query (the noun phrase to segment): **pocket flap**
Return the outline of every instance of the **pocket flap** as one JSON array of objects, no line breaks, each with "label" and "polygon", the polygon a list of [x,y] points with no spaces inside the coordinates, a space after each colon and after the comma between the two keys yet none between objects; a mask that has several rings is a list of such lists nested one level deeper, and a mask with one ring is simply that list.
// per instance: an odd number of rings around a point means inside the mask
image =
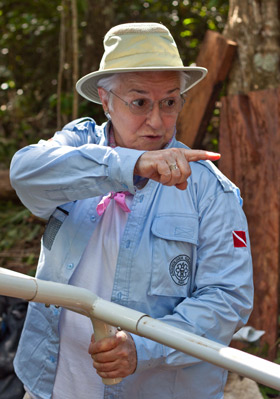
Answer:
[{"label": "pocket flap", "polygon": [[194,215],[179,214],[175,214],[169,215],[163,214],[157,216],[154,220],[152,226],[152,233],[156,236],[164,239],[171,240],[187,242],[192,243],[197,245],[198,237],[198,217]]}]

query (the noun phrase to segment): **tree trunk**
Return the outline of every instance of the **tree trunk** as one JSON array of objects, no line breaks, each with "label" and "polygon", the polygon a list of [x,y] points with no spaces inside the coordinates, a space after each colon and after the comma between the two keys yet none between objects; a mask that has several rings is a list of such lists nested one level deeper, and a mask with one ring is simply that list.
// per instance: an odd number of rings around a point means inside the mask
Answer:
[{"label": "tree trunk", "polygon": [[191,89],[188,93],[185,104],[178,118],[176,128],[177,132],[176,137],[185,144],[192,148],[201,148],[203,139],[217,100],[220,94],[221,89],[231,67],[236,49],[236,43],[225,39],[222,34],[209,30],[206,33],[196,61],[197,65],[208,69],[208,73],[205,79],[198,85]]},{"label": "tree trunk", "polygon": [[232,69],[229,83],[227,91],[230,94],[246,93],[250,91],[274,88],[280,84],[279,58],[280,54],[279,41],[280,35],[278,9],[279,7],[279,0],[252,0],[248,1],[240,0],[230,0],[229,14],[227,24],[223,33],[225,37],[238,43],[238,55],[236,58],[234,66]]},{"label": "tree trunk", "polygon": [[221,131],[219,144],[222,157],[219,163],[220,169],[240,188],[244,203],[244,210],[248,220],[254,270],[254,277],[255,295],[254,308],[248,324],[253,325],[256,329],[265,331],[262,341],[269,345],[268,355],[271,360],[275,360],[277,348],[276,344],[278,337],[278,300],[280,260],[280,230],[279,226],[280,214],[280,182],[279,165],[280,141],[279,111],[280,107],[280,88],[252,92],[242,95],[229,96],[222,99],[222,110],[220,124]]},{"label": "tree trunk", "polygon": [[83,36],[84,41],[83,46],[82,68],[81,72],[82,76],[99,69],[99,64],[104,51],[103,44],[103,40],[106,33],[115,23],[115,19],[114,17],[116,10],[116,4],[113,2],[109,2],[105,0],[101,0],[94,2],[88,1],[86,27]]},{"label": "tree trunk", "polygon": [[230,0],[230,4],[228,20],[224,33],[227,39],[234,40],[238,45],[236,59],[231,70],[227,90],[228,97],[222,100],[220,131],[220,138],[219,143],[222,156],[219,166],[222,171],[240,187],[244,202],[244,209],[248,220],[253,259],[255,292],[254,309],[248,324],[266,332],[262,340],[268,344],[268,356],[271,360],[275,359],[277,351],[279,300],[280,240],[279,228],[280,208],[279,156],[280,148],[279,121],[280,99],[279,84],[280,86],[279,57],[280,51],[279,0]]}]

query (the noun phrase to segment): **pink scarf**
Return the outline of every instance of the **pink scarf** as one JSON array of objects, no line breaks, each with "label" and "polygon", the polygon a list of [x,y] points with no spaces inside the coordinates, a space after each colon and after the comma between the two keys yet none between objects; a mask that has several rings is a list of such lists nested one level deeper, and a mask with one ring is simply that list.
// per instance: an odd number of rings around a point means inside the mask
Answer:
[{"label": "pink scarf", "polygon": [[[132,195],[130,192],[126,191],[122,192],[110,192],[108,195],[104,196],[98,204],[96,208],[97,212],[99,216],[103,214],[108,206],[111,200],[114,199],[115,201],[120,207],[124,212],[130,212],[130,210],[127,205],[125,200],[127,195]],[[115,149],[116,145],[112,127],[111,125],[109,132],[109,146]]]}]

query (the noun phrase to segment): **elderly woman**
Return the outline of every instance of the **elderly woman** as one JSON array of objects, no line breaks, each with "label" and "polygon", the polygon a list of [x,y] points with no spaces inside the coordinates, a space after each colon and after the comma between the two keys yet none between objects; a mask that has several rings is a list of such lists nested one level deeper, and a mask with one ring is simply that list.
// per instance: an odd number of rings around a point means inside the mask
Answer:
[{"label": "elderly woman", "polygon": [[[67,283],[86,288],[103,298],[143,312],[177,327],[228,345],[234,332],[247,322],[252,306],[252,270],[247,223],[241,207],[240,191],[208,161],[219,159],[219,154],[189,149],[175,138],[176,119],[184,104],[184,93],[203,78],[207,72],[204,68],[183,66],[174,41],[167,28],[157,23],[133,23],[114,27],[106,35],[104,41],[105,51],[99,70],[84,77],[77,83],[77,91],[89,100],[102,105],[108,121],[100,127],[90,118],[72,121],[51,139],[22,149],[14,156],[11,166],[11,181],[23,203],[36,215],[47,220],[37,272],[37,278]],[[142,337],[119,331],[112,337],[95,342],[90,321],[83,316],[64,309],[31,303],[15,361],[15,370],[27,389],[26,398],[43,399],[156,399],[222,399],[227,371]],[[101,378],[121,378],[121,383],[104,387]]]}]

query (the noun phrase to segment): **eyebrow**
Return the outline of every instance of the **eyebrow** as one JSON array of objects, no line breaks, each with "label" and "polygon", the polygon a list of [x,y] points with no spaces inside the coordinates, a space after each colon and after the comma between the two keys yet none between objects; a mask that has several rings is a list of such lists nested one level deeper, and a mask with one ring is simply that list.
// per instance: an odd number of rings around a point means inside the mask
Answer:
[{"label": "eyebrow", "polygon": [[[148,92],[140,89],[132,89],[128,91],[128,93],[135,92],[138,94],[149,94]],[[168,95],[173,93],[175,91],[180,91],[180,88],[175,88],[173,89],[172,89],[168,91],[167,92]]]}]

